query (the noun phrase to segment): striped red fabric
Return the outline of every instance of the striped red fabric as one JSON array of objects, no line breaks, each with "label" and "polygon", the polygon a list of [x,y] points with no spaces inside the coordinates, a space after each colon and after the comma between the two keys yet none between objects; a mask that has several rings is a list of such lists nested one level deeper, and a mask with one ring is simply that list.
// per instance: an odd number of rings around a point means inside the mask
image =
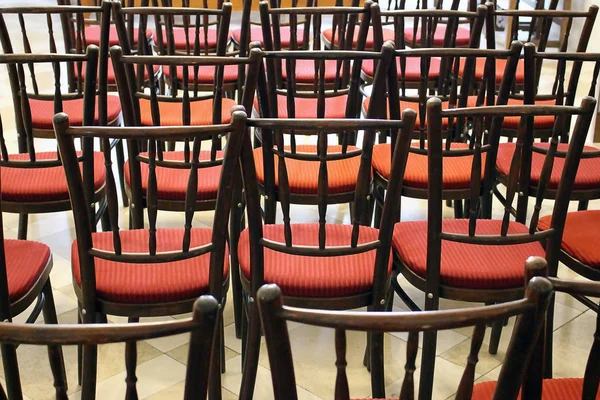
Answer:
[{"label": "striped red fabric", "polygon": [[[586,210],[584,211],[571,212],[567,214],[566,222],[561,245],[563,251],[588,266],[595,268],[600,268],[600,249],[597,245],[598,231],[600,227],[600,211],[596,210]],[[550,229],[552,215],[541,217],[538,224],[538,229],[542,231]]]},{"label": "striped red fabric", "polygon": [[[296,60],[295,78],[297,83],[310,84],[314,84],[315,80],[315,71],[319,71],[319,64],[316,64],[314,60]],[[327,83],[335,80],[337,76],[341,78],[343,73],[343,63],[340,63],[339,68],[337,60],[325,60],[325,74],[324,78]],[[282,77],[285,81],[287,78],[287,69],[286,62],[282,61],[281,65]]]},{"label": "striped red fabric", "polygon": [[[197,78],[199,84],[212,84],[215,82],[214,77],[216,68],[213,66],[199,66]],[[223,81],[229,83],[238,81],[238,65],[226,65],[223,70]],[[194,67],[190,66],[188,69],[188,83],[191,90],[195,82]],[[166,81],[170,82],[170,66],[163,66],[163,71]],[[178,79],[183,81],[183,66],[178,66],[176,69],[176,75]]]},{"label": "striped red fabric", "polygon": [[[476,81],[480,81],[483,79],[485,72],[485,58],[476,58],[475,77]],[[496,59],[496,83],[501,83],[502,79],[507,63],[507,59]],[[525,75],[524,62],[520,61],[517,66],[515,78],[515,83],[518,85],[522,85],[525,79]],[[459,75],[461,78],[464,74],[464,67],[465,59],[461,57],[459,68]]]},{"label": "striped red fabric", "polygon": [[[365,43],[365,50],[373,49],[374,43],[374,39],[373,28],[370,26]],[[395,41],[395,34],[394,30],[383,28],[383,41]],[[330,44],[333,36],[333,30],[330,28],[323,31],[322,35],[327,42]],[[355,29],[353,36],[353,42],[352,47],[354,48],[356,46],[358,39],[359,28],[358,25]],[[335,44],[337,45],[339,42],[339,38],[340,32],[336,30]]]},{"label": "striped red fabric", "polygon": [[[89,25],[85,27],[86,41],[87,45],[95,44],[95,45],[99,46],[100,40],[100,32],[101,30],[99,25]],[[120,44],[117,30],[115,25],[110,25],[109,42],[109,46],[114,46]],[[134,42],[137,46],[138,40],[139,31],[136,27],[133,32],[133,36]],[[149,30],[146,37],[151,38],[152,34]]]},{"label": "striped red fabric", "polygon": [[[557,378],[555,379],[547,379],[543,380],[542,393],[542,400],[582,400],[583,384],[583,378]],[[494,393],[497,383],[496,381],[490,381],[475,384],[473,388],[472,400],[489,400],[493,398]],[[600,392],[597,392],[595,399],[600,400]],[[521,394],[519,393],[518,399],[521,399]]]},{"label": "striped red fabric", "polygon": [[16,301],[28,293],[38,281],[51,256],[50,248],[45,244],[33,241],[19,240],[4,240],[4,245],[9,295],[11,302]]},{"label": "striped red fabric", "polygon": [[[196,42],[196,30],[195,23],[192,21],[189,26],[186,40],[186,29],[183,27],[173,27],[173,40],[176,50],[181,50],[186,51],[189,44],[189,49],[191,55],[193,53]],[[200,26],[198,30],[199,35],[198,42],[199,48],[203,50],[207,47],[209,49],[216,49],[218,33],[216,27],[209,27],[204,30],[204,26]],[[166,29],[163,25],[162,32],[162,38],[164,47],[168,46]],[[158,44],[158,37],[155,31],[153,35],[153,39],[156,44]]]},{"label": "striped red fabric", "polygon": [[[400,57],[396,58],[398,77],[407,81],[419,82],[421,78],[421,57],[406,57],[406,63],[403,75],[400,65]],[[439,58],[431,58],[428,77],[428,80],[435,80],[439,78],[440,74],[441,62]],[[365,60],[362,64],[362,71],[366,76],[373,77],[375,72],[373,60]]]},{"label": "striped red fabric", "polygon": [[[52,120],[55,114],[53,100],[49,100],[29,99],[29,103],[32,117],[32,128],[41,129],[54,130]],[[62,104],[63,110],[69,117],[70,126],[81,126],[83,122],[83,98],[77,99],[63,100]],[[107,120],[110,124],[117,119],[121,112],[121,106],[119,97],[115,95],[107,95]],[[98,101],[96,101],[96,107],[94,123],[98,124]]]},{"label": "striped red fabric", "polygon": [[[195,298],[207,292],[209,281],[210,252],[201,256],[175,262],[150,264],[124,263],[95,259],[95,273],[97,294],[103,299],[117,302],[141,304],[176,301]],[[149,231],[144,229],[120,231],[123,252],[148,253]],[[157,252],[172,251],[181,251],[184,229],[157,229]],[[193,228],[191,232],[191,248],[196,247],[212,242],[212,230],[207,228]],[[113,232],[98,232],[92,234],[94,248],[113,251]],[[73,276],[77,285],[81,286],[81,279],[79,258],[76,239],[71,250]],[[227,277],[229,269],[228,252],[225,253],[223,280]]]},{"label": "striped red fabric", "polygon": [[[190,125],[195,126],[211,125],[213,116],[213,99],[205,99],[207,100],[190,101],[190,114],[191,118]],[[182,115],[183,104],[179,102],[158,102],[160,114],[160,126],[183,126]],[[140,108],[141,124],[144,126],[156,126],[152,118],[151,105],[151,101],[146,99],[139,99]],[[223,98],[222,102],[221,123],[228,124],[231,120],[231,108],[237,104],[234,99]]]},{"label": "striped red fabric", "polygon": [[[156,168],[157,188],[157,197],[161,200],[175,200],[184,201],[186,196],[187,187],[190,174],[190,169],[184,169],[168,168],[159,166]],[[221,171],[221,166],[198,169],[198,200],[215,200],[217,196]],[[147,190],[149,169],[148,164],[144,163],[140,163],[141,171],[141,180],[142,192],[145,194]],[[163,152],[164,160],[184,160],[184,151],[175,151],[173,152]],[[125,180],[128,186],[131,185],[129,165],[129,161],[127,161],[124,168]],[[200,156],[200,160],[210,160],[210,151],[201,151]],[[217,152],[217,158],[223,158],[223,151]],[[147,155],[147,153],[142,153],[142,155]]]},{"label": "striped red fabric", "polygon": [[[0,170],[2,200],[14,202],[44,202],[65,200],[69,200],[69,193],[64,170],[62,166],[47,168],[11,168],[3,166]],[[102,153],[96,152],[94,155],[94,188],[97,192],[104,184],[106,171],[104,164],[104,158]],[[57,160],[57,152],[41,152],[36,154],[36,160]],[[29,160],[29,154],[14,154],[9,156],[9,160]]]},{"label": "striped red fabric", "polygon": [[[534,129],[546,129],[551,130],[554,125],[554,116],[538,116],[534,118]],[[521,119],[521,117],[515,116],[511,116],[509,117],[505,117],[503,123],[503,128],[512,129],[518,129]],[[534,103],[537,105],[548,105],[552,106],[557,104],[554,100],[539,100]],[[509,98],[507,104],[510,105],[523,105],[524,103],[522,99],[517,99]],[[476,97],[472,97],[470,96],[468,100],[468,106],[471,107],[476,106]]]},{"label": "striped red fabric", "polygon": [[[291,34],[289,26],[281,26],[280,29],[280,40],[282,48],[289,48],[291,45]],[[251,26],[250,31],[250,42],[259,42],[264,48],[264,39],[261,26]],[[297,46],[299,47],[303,45],[303,40],[304,31],[302,27],[297,27]],[[241,29],[235,29],[231,31],[231,36],[234,41],[240,43]]]},{"label": "striped red fabric", "polygon": [[[443,157],[443,189],[468,189],[470,185],[473,156],[462,156],[458,157]],[[404,176],[404,186],[415,188],[427,189],[429,180],[428,177],[428,156],[410,153],[408,159]],[[391,171],[391,144],[387,144],[374,145],[372,162],[374,170],[385,179],[389,179]],[[458,143],[452,143],[451,148],[455,149],[468,148],[468,144]],[[484,176],[484,168],[486,156],[482,153],[482,180]]]},{"label": "striped red fabric", "polygon": [[[356,255],[335,257],[310,257],[291,255],[264,249],[264,277],[266,283],[276,283],[281,289],[284,295],[293,296],[316,297],[331,297],[346,296],[368,292],[372,289],[376,251],[374,250]],[[292,224],[293,245],[317,246],[319,225],[315,224]],[[340,224],[326,224],[326,246],[350,246],[352,226]],[[247,228],[241,233],[238,251],[241,271],[247,279],[250,279],[250,261],[249,232]],[[284,225],[263,225],[263,237],[284,243]],[[378,230],[373,228],[360,226],[359,244],[378,240]],[[391,272],[391,258],[388,273]]]},{"label": "striped red fabric", "polygon": [[[341,95],[343,96],[329,97],[325,98],[325,118],[345,118],[346,114],[347,95]],[[302,119],[317,118],[317,98],[294,98],[295,110],[295,118]],[[277,95],[278,117],[281,118],[288,118],[287,103],[287,99],[285,95]],[[254,108],[258,110],[259,106],[258,98],[255,96],[254,103]]]},{"label": "striped red fabric", "polygon": [[[543,247],[537,242],[515,245],[500,245],[494,246],[466,244],[448,241],[442,241],[440,277],[441,284],[454,287],[473,289],[501,289],[522,287],[524,279],[524,268],[525,260],[531,256],[537,256],[546,257]],[[412,271],[422,277],[426,278],[427,262],[427,221],[409,221],[396,224],[393,236],[393,248],[405,265]],[[442,228],[444,232],[468,234],[469,219],[443,219]],[[479,219],[477,223],[476,235],[499,235],[502,221]],[[528,227],[515,222],[511,222],[507,234],[519,234],[528,233]]]},{"label": "striped red fabric", "polygon": [[[581,159],[574,183],[573,190],[599,189],[600,185],[600,158],[585,158]],[[512,143],[502,143],[499,147],[496,166],[498,172],[504,175],[508,175],[516,144]],[[546,155],[534,152],[532,154],[531,177],[530,185],[535,186],[539,184],[541,173]],[[565,162],[565,158],[555,157],[549,184],[549,189],[557,189],[561,177]],[[564,151],[568,150],[568,144],[558,144],[558,150]],[[549,148],[549,143],[536,143],[535,146],[541,148]],[[585,146],[583,151],[597,151],[597,148],[590,146]]]},{"label": "striped red fabric", "polygon": [[[116,80],[113,63],[109,61],[107,65],[108,66],[107,71],[107,84],[112,85],[116,84]],[[86,68],[84,61],[82,64],[82,72],[81,76],[85,81],[86,72]],[[79,71],[76,65],[74,71],[74,75],[76,79],[79,77]],[[144,78],[145,80],[149,79],[149,75],[146,68],[144,68]],[[158,65],[154,65],[153,68],[155,74],[157,73],[160,67]],[[99,69],[98,72],[99,74]]]},{"label": "striped red fabric", "polygon": [[[296,194],[317,194],[319,179],[319,173],[320,163],[317,161],[309,161],[286,159],[286,163],[290,192]],[[328,180],[328,194],[334,194],[347,193],[355,190],[360,162],[360,156],[350,158],[332,161],[327,162]],[[264,184],[263,152],[261,147],[254,150],[255,163],[257,174],[257,178],[260,183]],[[317,147],[313,145],[297,145],[297,153],[317,153]],[[328,153],[332,154],[341,152],[342,146],[328,146]],[[275,156],[275,183],[277,186],[279,181],[278,174],[278,158]],[[348,146],[348,150],[356,150],[356,147]]]},{"label": "striped red fabric", "polygon": [[[464,47],[469,45],[470,39],[470,30],[462,27],[458,27],[456,34],[456,46],[460,47]],[[417,34],[415,36],[413,27],[406,28],[404,32],[404,36],[408,46],[409,46],[415,41],[416,45],[419,45],[421,40],[421,26],[419,26],[417,30]],[[443,46],[447,28],[446,24],[438,24],[435,31],[433,41],[433,45],[437,47]]]}]

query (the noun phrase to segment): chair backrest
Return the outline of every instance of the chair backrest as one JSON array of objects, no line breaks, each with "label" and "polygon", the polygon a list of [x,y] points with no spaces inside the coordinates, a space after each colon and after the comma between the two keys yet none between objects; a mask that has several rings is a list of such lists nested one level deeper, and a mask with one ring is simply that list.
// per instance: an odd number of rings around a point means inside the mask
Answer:
[{"label": "chair backrest", "polygon": [[[37,345],[50,346],[73,345],[97,345],[124,342],[134,342],[186,333],[190,333],[190,346],[187,360],[184,399],[205,399],[207,394],[213,344],[216,333],[219,310],[219,303],[211,296],[202,296],[195,301],[191,317],[175,321],[128,324],[83,324],[71,325],[19,324],[7,322],[0,323],[0,342],[4,345]],[[136,385],[135,373],[137,367],[133,365],[127,372],[133,374],[134,378],[127,377],[127,382]],[[87,400],[94,398],[94,393],[82,393],[82,399]],[[4,389],[0,385],[0,397],[7,399]],[[17,384],[20,388],[21,382],[7,382],[8,388]],[[89,368],[84,362],[83,368]]]},{"label": "chair backrest", "polygon": [[335,389],[335,398],[340,400],[351,398],[346,371],[346,331],[387,332],[408,332],[405,373],[399,399],[411,399],[415,397],[414,373],[420,332],[439,331],[461,327],[474,326],[469,356],[461,380],[457,384],[456,400],[471,399],[477,356],[482,345],[487,322],[520,315],[504,360],[494,399],[517,399],[522,377],[525,371],[525,364],[531,354],[535,340],[542,326],[543,316],[547,306],[552,287],[548,280],[537,276],[529,284],[524,299],[492,306],[470,308],[466,309],[425,312],[358,312],[309,310],[284,306],[280,289],[275,285],[264,285],[258,292],[257,298],[269,356],[275,399],[297,399],[292,352],[287,327],[287,321],[335,329],[335,366],[337,370]]}]

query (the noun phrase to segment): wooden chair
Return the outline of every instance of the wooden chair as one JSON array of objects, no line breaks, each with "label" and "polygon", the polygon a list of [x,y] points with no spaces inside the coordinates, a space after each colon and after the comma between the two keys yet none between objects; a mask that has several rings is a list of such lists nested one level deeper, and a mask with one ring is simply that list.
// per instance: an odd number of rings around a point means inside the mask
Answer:
[{"label": "wooden chair", "polygon": [[[388,283],[389,263],[382,256],[385,252],[385,239],[374,229],[364,225],[363,216],[368,213],[371,160],[371,151],[376,130],[402,129],[401,140],[408,143],[412,134],[414,119],[414,111],[405,112],[402,121],[374,120],[375,110],[385,106],[385,96],[380,96],[372,101],[366,120],[350,119],[303,119],[263,118],[249,121],[250,126],[275,132],[279,182],[277,193],[283,212],[283,224],[263,224],[260,209],[259,183],[253,154],[248,141],[243,148],[241,168],[244,182],[249,227],[241,233],[238,253],[240,272],[249,326],[243,331],[244,369],[240,398],[250,398],[253,392],[258,363],[260,335],[260,325],[255,300],[257,290],[265,283],[276,283],[282,287],[287,302],[305,307],[333,309],[348,309],[366,306],[375,311],[384,307]],[[305,224],[291,223],[290,207],[293,197],[288,165],[297,160],[318,165],[319,186],[317,195],[318,201],[319,222]],[[329,194],[330,163],[360,159],[354,194],[354,217],[352,225],[327,224],[327,205],[333,193]],[[313,132],[318,137],[317,151],[304,151],[299,147],[285,147],[281,133],[301,130]],[[333,150],[327,146],[327,134],[331,132],[353,135],[359,130],[364,130],[363,147],[351,149],[348,145]],[[387,44],[383,48],[374,90],[385,93],[385,74],[393,55],[393,45]]]},{"label": "wooden chair", "polygon": [[[42,345],[52,347],[71,345],[95,346],[103,344],[123,342],[132,343],[139,341],[185,333],[190,333],[190,345],[187,362],[184,399],[206,399],[211,363],[211,353],[218,323],[220,304],[211,296],[205,295],[196,300],[191,307],[192,317],[174,321],[132,324],[113,324],[53,325],[0,323],[0,342],[3,349],[14,349],[16,345]],[[80,398],[84,400],[92,400],[96,398],[95,388],[96,382],[95,364],[86,361],[85,370],[93,371],[89,384],[84,386]],[[20,398],[21,383],[18,373],[9,374],[5,368],[6,386],[9,398]],[[126,380],[128,384],[128,396],[136,386],[135,363],[128,368]],[[63,391],[57,392],[57,399],[67,399],[66,386]],[[7,399],[4,389],[0,385],[0,398]],[[55,379],[60,377],[55,373]],[[19,390],[18,396],[14,390]]]},{"label": "wooden chair", "polygon": [[[555,266],[562,229],[574,178],[596,102],[587,96],[580,107],[556,106],[498,106],[443,110],[440,99],[429,99],[427,112],[428,202],[428,221],[402,221],[395,225],[392,242],[394,254],[395,273],[403,275],[409,283],[425,293],[424,310],[438,310],[440,298],[472,302],[501,303],[522,297],[523,267],[524,260],[533,255],[545,257]],[[523,146],[523,138],[533,129],[531,119],[546,115],[556,116],[558,126],[571,115],[578,115],[577,122],[565,160],[560,189],[556,192],[551,230],[536,233],[538,222],[552,163],[566,155],[548,150],[540,150],[546,155],[544,172],[536,199],[535,211],[529,226],[511,220],[512,212],[510,205],[519,192],[518,186],[521,160],[520,152],[515,152],[508,188],[508,202],[500,219],[481,219],[480,198],[487,191],[480,178],[485,174],[492,174],[495,167],[494,154],[504,118],[521,117],[518,147]],[[467,155],[472,155],[469,208],[466,219],[442,219],[444,165],[448,157]],[[466,149],[443,148],[443,118],[468,118],[472,120],[472,145]],[[431,381],[436,347],[436,333],[432,332],[424,335],[421,381]],[[404,184],[399,171],[397,176],[392,168],[389,182],[403,182],[388,186],[386,202],[398,205]],[[413,310],[421,309],[405,292],[394,274],[392,285],[403,301]],[[495,323],[492,328],[490,353],[495,354],[501,333],[502,323]],[[391,229],[387,226],[397,220],[399,211],[395,211],[394,218],[382,218],[381,230]],[[483,142],[486,129],[490,125],[488,141]],[[549,243],[545,248],[540,242],[545,240]],[[398,186],[392,193],[391,186]],[[487,126],[486,118],[492,120]]]},{"label": "wooden chair", "polygon": [[[71,127],[68,116],[61,114],[55,117],[54,122],[74,212],[77,241],[73,244],[72,263],[75,290],[79,304],[79,318],[86,323],[105,321],[107,314],[126,316],[130,322],[137,322],[140,317],[172,315],[189,312],[196,297],[208,293],[224,304],[228,287],[228,250],[226,244],[228,219],[231,206],[232,188],[242,140],[245,133],[245,114],[242,107],[234,107],[226,122],[195,126],[144,127],[134,125],[130,111],[123,114],[128,126],[124,128],[90,127]],[[110,152],[103,146],[110,232],[92,233],[90,220],[86,212],[88,202],[82,188],[83,183],[80,174],[76,172],[77,158],[74,147],[74,137],[82,137],[86,140],[98,139],[105,144],[111,137],[128,141],[131,200],[129,215],[132,230],[121,231]],[[180,171],[188,171],[185,198],[179,202],[185,205],[185,226],[181,228],[157,228],[157,211],[161,204],[159,190],[165,190],[159,179],[173,169]],[[198,204],[212,204],[215,212],[213,228],[193,228],[193,218]],[[207,202],[198,194],[198,183],[217,174],[218,195],[215,200]],[[170,157],[162,148],[163,141],[177,139],[191,144],[191,150],[179,157]],[[224,152],[201,152],[202,143],[213,142],[218,138],[227,138],[228,144]],[[213,357],[212,395],[220,396],[220,357]],[[124,63],[116,62],[115,67],[120,88],[127,85],[118,78],[125,76]],[[127,361],[135,365],[135,346],[127,346]],[[133,100],[129,91],[122,91],[121,98],[124,104],[130,104]],[[90,384],[94,374],[93,369],[82,377],[83,385]],[[84,358],[96,359],[96,349],[88,348],[84,353]],[[144,228],[143,203],[148,209],[148,229]],[[86,109],[94,109],[92,97],[86,99]],[[148,153],[139,152],[140,145],[148,146]],[[214,346],[220,345],[223,352],[222,334]],[[150,267],[155,269],[154,274],[146,274]],[[129,387],[130,396],[135,394],[135,388]],[[132,56],[149,63],[153,62],[138,56]],[[88,81],[88,88],[96,83]],[[241,64],[248,60],[236,59]],[[113,53],[120,52],[115,47]],[[209,58],[205,62],[215,62]]]},{"label": "wooden chair", "polygon": [[[275,399],[297,399],[292,351],[287,326],[287,321],[335,329],[336,370],[335,399],[350,399],[349,381],[346,372],[346,330],[368,331],[372,335],[381,335],[385,332],[408,332],[405,372],[399,399],[411,399],[415,397],[414,370],[419,345],[419,335],[461,327],[474,326],[471,348],[461,380],[457,385],[457,400],[471,400],[478,354],[483,341],[486,323],[516,315],[520,316],[501,369],[499,382],[492,392],[494,399],[516,399],[522,378],[527,372],[525,365],[534,348],[536,338],[542,329],[543,316],[553,287],[547,279],[536,277],[529,284],[524,298],[500,305],[456,310],[439,311],[423,314],[408,312],[367,313],[359,312],[308,310],[284,305],[285,300],[279,287],[273,284],[261,287],[257,296],[269,357]],[[433,381],[420,380],[418,399],[431,398],[423,393],[432,390]],[[378,392],[373,387],[373,397],[385,397],[384,391]],[[371,359],[373,364],[382,357],[383,349],[379,349],[381,354]]]}]

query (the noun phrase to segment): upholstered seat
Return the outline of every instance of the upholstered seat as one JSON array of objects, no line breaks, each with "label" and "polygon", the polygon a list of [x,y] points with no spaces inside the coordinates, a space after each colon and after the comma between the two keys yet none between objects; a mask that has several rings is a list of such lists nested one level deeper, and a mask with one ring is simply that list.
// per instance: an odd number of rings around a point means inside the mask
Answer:
[{"label": "upholstered seat", "polygon": [[[325,118],[346,118],[346,107],[348,96],[343,94],[342,96],[330,97],[325,97]],[[303,98],[298,97],[294,98],[295,108],[295,118],[300,119],[304,119],[317,118],[317,104],[318,100],[315,98]],[[288,118],[287,101],[287,97],[284,95],[277,95],[278,117],[281,118]],[[254,105],[255,109],[259,109],[258,97],[255,97]]]},{"label": "upholstered seat", "polygon": [[[117,302],[140,304],[167,302],[192,299],[208,291],[210,252],[198,257],[193,257],[186,260],[159,264],[124,263],[110,261],[95,258],[95,276],[97,293],[102,299]],[[122,248],[122,252],[141,253],[148,253],[149,231],[144,229],[120,231]],[[181,251],[182,247],[183,229],[156,229],[157,252],[174,251]],[[207,228],[193,228],[191,232],[191,248],[209,243],[212,238],[212,230]],[[99,232],[92,234],[94,248],[113,251],[113,232]],[[76,284],[81,287],[81,278],[79,257],[77,249],[77,240],[72,244],[72,272]],[[227,277],[229,266],[227,251],[225,255],[223,278]]]},{"label": "upholstered seat", "polygon": [[21,298],[25,295],[33,288],[40,278],[51,257],[50,249],[47,245],[38,242],[22,240],[4,240],[4,247],[6,263],[6,270],[8,282],[8,290],[11,301],[15,301]]},{"label": "upholstered seat", "polygon": [[[534,130],[552,130],[555,121],[553,116],[538,116],[534,118]],[[516,116],[512,116],[510,117],[505,117],[503,123],[503,128],[516,130],[519,126],[522,117]],[[546,105],[553,106],[557,103],[553,100],[539,100],[535,102],[535,105]],[[517,99],[509,98],[507,104],[510,105],[522,105],[524,104],[523,100]],[[475,106],[474,98],[470,97],[468,106]]]},{"label": "upholstered seat", "polygon": [[[475,80],[479,82],[482,80],[485,74],[485,58],[476,58],[475,75]],[[496,59],[496,83],[500,84],[506,67],[507,61],[506,59]],[[517,68],[515,76],[515,84],[520,85],[524,84],[525,76],[524,62],[520,61],[517,65]],[[461,57],[459,68],[459,77],[462,77],[464,74],[464,67],[465,59]]]},{"label": "upholstered seat", "polygon": [[[400,103],[400,115],[402,115],[402,112],[407,109],[410,109],[416,112],[417,114],[415,122],[415,129],[421,129],[421,118],[419,109],[419,105],[418,101],[413,101],[401,100]],[[363,102],[363,113],[366,114],[371,100],[371,96],[367,96]],[[442,126],[444,130],[448,128],[448,119],[444,118],[442,121]],[[442,102],[442,107],[444,110],[449,108],[449,101]],[[387,117],[389,120],[389,106],[388,104]]]},{"label": "upholstered seat", "polygon": [[[531,256],[546,256],[543,247],[537,242],[515,245],[499,245],[495,246],[477,245],[446,241],[442,241],[440,279],[441,285],[467,289],[505,289],[522,287],[524,279],[524,264],[526,259]],[[409,221],[396,224],[393,236],[393,249],[406,267],[422,278],[426,278],[427,262],[427,221]],[[485,220],[479,219],[477,223],[476,235],[500,235],[502,220]],[[446,232],[468,234],[469,219],[451,219],[443,221],[442,230]],[[507,234],[523,234],[529,231],[527,226],[511,221]]]},{"label": "upholstered seat", "polygon": [[[419,25],[415,36],[413,27],[406,28],[404,32],[404,36],[407,46],[411,46],[414,41],[416,46],[419,46],[421,41],[421,28]],[[470,39],[470,30],[459,26],[456,33],[456,47],[465,47],[469,45]],[[438,24],[435,31],[433,39],[433,45],[436,47],[440,47],[444,45],[444,41],[447,26],[444,24]]]},{"label": "upholstered seat", "polygon": [[[196,28],[193,21],[188,28],[187,39],[186,36],[186,31],[184,27],[173,27],[173,41],[176,50],[183,51],[187,51],[188,45],[192,55],[193,53],[196,42]],[[198,30],[199,35],[198,42],[199,48],[203,50],[206,48],[209,49],[216,49],[218,33],[216,27],[210,27],[205,30],[203,26],[200,26]],[[168,47],[166,27],[162,27],[162,36],[163,46]],[[157,33],[153,33],[154,43],[158,44]]]},{"label": "upholstered seat", "polygon": [[[55,114],[54,104],[54,100],[49,100],[29,99],[29,103],[31,111],[31,117],[32,127],[36,129],[53,130],[53,118]],[[62,100],[63,112],[69,115],[69,121],[71,126],[81,126],[83,122],[83,98],[78,99]],[[107,95],[107,120],[109,124],[116,120],[119,116],[121,112],[121,106],[119,97],[114,95]],[[98,123],[98,102],[96,101],[95,123]]]},{"label": "upholstered seat", "polygon": [[[215,82],[214,77],[216,68],[213,66],[198,66],[198,77],[197,79],[199,84],[212,84]],[[223,68],[223,81],[226,83],[236,82],[238,78],[238,66],[234,65],[228,65]],[[188,84],[191,90],[195,84],[194,67],[190,66],[188,69]],[[166,82],[170,84],[170,74],[171,74],[169,66],[163,66],[163,72]],[[176,75],[178,80],[183,80],[183,66],[178,66],[176,69]]]},{"label": "upholstered seat", "polygon": [[[288,158],[286,162],[290,192],[294,194],[311,194],[316,195],[319,183],[319,173],[320,163],[313,161],[306,161],[290,159]],[[328,161],[328,194],[334,194],[347,193],[355,190],[356,182],[360,165],[360,156],[350,158],[332,161]],[[254,152],[257,176],[258,181],[263,185],[265,176],[263,166],[263,153],[262,148],[256,148]],[[317,147],[313,145],[297,145],[297,153],[317,153]],[[277,169],[278,167],[278,158],[274,157],[275,173],[275,184],[277,187],[279,181]],[[343,147],[339,146],[329,146],[328,152],[335,153],[340,153]],[[357,148],[348,145],[348,151],[352,150]]]},{"label": "upholstered seat", "polygon": [[[87,45],[91,45],[93,44],[99,46],[100,44],[101,29],[99,25],[89,25],[85,27],[85,37]],[[121,45],[120,44],[117,30],[115,25],[111,25],[109,33],[109,46]],[[138,41],[139,30],[136,28],[134,28],[133,33],[133,37],[134,45],[137,45]],[[147,37],[150,38],[152,37],[152,32],[147,31]]]},{"label": "upholstered seat", "polygon": [[[373,28],[370,26],[365,43],[365,49],[372,50],[374,45],[374,39]],[[395,34],[393,29],[387,29],[383,28],[383,42],[395,40]],[[332,40],[333,34],[333,29],[330,28],[323,31],[322,34],[323,38],[330,44]],[[355,31],[354,29],[352,48],[355,48],[358,40],[359,26],[356,26]],[[339,41],[339,29],[336,33],[335,41],[335,45],[338,45]]]},{"label": "upholstered seat", "polygon": [[[194,126],[211,125],[213,122],[212,116],[213,110],[213,99],[206,99],[197,101],[190,101],[190,108],[191,120],[190,125]],[[160,118],[160,126],[179,126],[183,125],[182,118],[182,110],[183,104],[180,102],[159,102]],[[140,106],[141,124],[145,126],[154,126],[151,109],[151,100],[140,99]],[[236,105],[236,101],[226,98],[222,98],[222,104],[221,123],[229,123],[231,119],[231,115],[230,111],[232,107]]]},{"label": "upholstered seat", "polygon": [[[544,379],[542,389],[542,400],[578,400],[582,399],[583,385],[583,378],[557,378],[555,379]],[[497,383],[496,381],[489,381],[475,384],[473,388],[472,400],[489,400],[493,398],[494,393]],[[600,391],[595,398],[600,400]],[[519,394],[518,399],[521,400],[521,394]]]},{"label": "upholstered seat", "polygon": [[[372,290],[376,250],[350,256],[332,257],[312,257],[291,255],[264,249],[264,278],[266,282],[275,283],[280,287],[284,295],[308,297],[330,297],[347,296],[368,292]],[[294,245],[318,246],[319,224],[292,224],[292,236]],[[327,246],[349,246],[351,238],[352,225],[334,224],[326,224]],[[238,250],[240,267],[246,279],[250,279],[250,259],[249,232],[247,228],[241,233]],[[273,225],[263,225],[263,237],[272,240],[284,243],[284,225],[277,224]],[[364,226],[360,228],[359,243],[365,243],[378,239],[378,230]]]},{"label": "upholstered seat", "polygon": [[[404,73],[403,72],[400,65],[400,58],[396,57],[397,70],[399,79],[411,82],[419,82],[421,78],[421,57],[406,57],[406,61]],[[434,81],[439,79],[440,74],[441,62],[439,58],[430,58],[430,64],[428,78],[429,81]],[[375,72],[373,60],[365,60],[362,64],[362,70],[363,74],[369,77],[373,77]]]},{"label": "upholstered seat", "polygon": [[[64,168],[60,165],[56,167],[42,168],[11,168],[4,166],[0,169],[1,191],[3,201],[18,202],[32,202],[30,203],[69,200],[69,193]],[[105,175],[104,158],[102,153],[98,152],[94,154],[94,191],[98,190],[105,184]],[[57,160],[57,152],[41,152],[36,154],[36,160]],[[30,160],[29,155],[25,154],[14,154],[9,156],[10,161]]]},{"label": "upholstered seat", "polygon": [[[315,80],[315,71],[318,71],[319,66],[317,64],[315,69],[315,60],[296,60],[296,67],[294,76],[297,83],[308,84],[314,84]],[[335,80],[337,76],[341,78],[343,69],[341,62],[338,70],[338,62],[335,60],[325,60],[325,69],[324,80],[327,82],[331,82]],[[283,61],[281,68],[282,79],[287,80],[287,70],[286,63]]]},{"label": "upholstered seat", "polygon": [[[108,85],[116,85],[116,78],[113,63],[109,61],[107,65],[107,81]],[[82,71],[81,75],[83,80],[85,80],[86,74],[86,68],[85,63],[82,63]],[[144,80],[148,80],[150,77],[148,73],[147,69],[144,65]],[[79,77],[79,71],[76,65],[74,69],[74,75],[76,79]],[[161,67],[157,65],[153,65],[153,70],[155,75]],[[137,70],[136,66],[133,70]],[[99,69],[98,72],[99,74]]]},{"label": "upholstered seat", "polygon": [[[291,34],[289,26],[280,27],[280,42],[282,48],[290,48],[291,44]],[[250,31],[250,43],[255,42],[259,42],[264,47],[264,39],[262,29],[260,26],[251,26]],[[304,38],[304,31],[302,27],[297,27],[297,33],[296,31],[297,41],[297,46],[299,47],[303,46]],[[235,29],[231,31],[231,36],[234,41],[239,44],[240,42],[241,29]]]}]

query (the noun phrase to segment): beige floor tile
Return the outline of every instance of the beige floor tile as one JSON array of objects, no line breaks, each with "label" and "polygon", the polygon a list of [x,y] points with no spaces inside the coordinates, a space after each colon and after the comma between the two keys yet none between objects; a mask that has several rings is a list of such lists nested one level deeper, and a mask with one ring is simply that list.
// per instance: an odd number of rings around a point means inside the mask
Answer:
[{"label": "beige floor tile", "polygon": [[[487,373],[502,363],[505,355],[504,351],[500,351],[495,355],[490,355],[488,345],[483,344],[478,355],[479,360],[476,367],[476,372],[482,375]],[[470,338],[453,347],[441,354],[442,358],[460,366],[466,366],[467,362],[467,357],[469,353],[471,344],[471,340]]]},{"label": "beige floor tile", "polygon": [[53,288],[57,289],[68,285],[72,287],[73,278],[72,277],[72,271],[70,259],[66,259],[57,254],[53,254],[53,265],[50,277]]},{"label": "beige floor tile", "polygon": [[[468,336],[462,334],[462,333],[452,330],[447,330],[438,332],[437,345],[436,350],[436,354],[439,355],[468,339]],[[404,332],[395,332],[390,334],[401,339],[405,341],[408,340],[408,333]],[[420,335],[419,340],[419,347],[422,348],[422,335]]]},{"label": "beige floor tile", "polygon": [[[173,358],[177,361],[187,366],[187,362],[189,350],[189,344],[185,344],[166,353],[166,354]],[[230,349],[225,346],[225,359],[226,361],[239,355],[239,354]]]},{"label": "beige floor tile", "polygon": [[554,342],[553,367],[555,376],[560,377],[582,377],[584,373],[587,360],[593,341],[593,337],[596,326],[596,315],[591,311],[587,311],[569,323],[556,330],[554,334]]}]

